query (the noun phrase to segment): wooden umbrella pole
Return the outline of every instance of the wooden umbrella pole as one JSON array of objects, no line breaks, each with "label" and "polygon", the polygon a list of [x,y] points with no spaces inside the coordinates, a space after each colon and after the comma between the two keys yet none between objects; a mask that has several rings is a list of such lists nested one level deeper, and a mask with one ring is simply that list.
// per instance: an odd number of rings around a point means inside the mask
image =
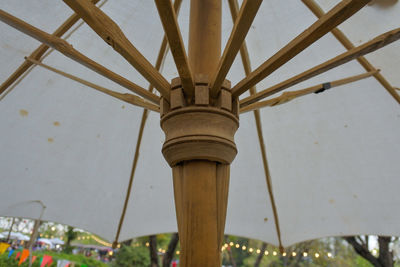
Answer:
[{"label": "wooden umbrella pole", "polygon": [[166,135],[165,142],[163,146],[163,155],[172,168],[176,210],[181,249],[180,260],[180,266],[221,266],[221,248],[225,224],[229,179],[229,165],[233,160],[237,152],[234,140],[234,135],[238,127],[238,108],[237,101],[233,101],[230,92],[230,84],[226,81],[222,84],[220,94],[214,98],[209,92],[209,83],[217,67],[221,53],[221,0],[191,0],[188,61],[194,77],[194,93],[188,95],[184,83],[179,78],[172,80],[170,99],[161,99],[161,125]]}]

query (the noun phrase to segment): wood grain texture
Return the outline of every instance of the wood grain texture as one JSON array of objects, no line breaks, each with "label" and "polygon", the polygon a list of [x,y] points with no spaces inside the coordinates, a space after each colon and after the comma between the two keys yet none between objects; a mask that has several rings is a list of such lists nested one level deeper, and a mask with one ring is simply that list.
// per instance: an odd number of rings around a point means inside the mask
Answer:
[{"label": "wood grain texture", "polygon": [[221,266],[221,258],[220,254],[225,222],[229,181],[229,165],[223,165],[210,161],[201,161],[193,160],[181,163],[173,168],[175,202],[177,214],[178,227],[181,246],[180,266],[202,267],[207,266]]},{"label": "wood grain texture", "polygon": [[233,28],[231,34],[218,65],[217,69],[214,74],[210,84],[210,95],[213,97],[217,97],[220,90],[222,84],[225,79],[242,44],[246,36],[255,17],[262,2],[262,0],[245,0],[242,4],[239,14],[235,20]]},{"label": "wood grain texture", "polygon": [[266,97],[281,91],[329,70],[336,67],[346,63],[350,61],[359,57],[375,51],[399,39],[400,39],[400,28],[399,28],[383,34],[364,44],[349,50],[327,61],[308,70],[289,79],[271,87],[262,91],[261,91],[254,95],[243,99],[240,103],[241,107],[244,107],[251,104],[256,102]]},{"label": "wood grain texture", "polygon": [[[394,87],[390,84],[382,74],[378,72],[374,74],[375,79],[379,82],[396,101],[400,104],[400,95],[396,92]],[[355,47],[353,44],[342,31],[335,27],[331,32],[336,38],[347,50],[351,49]],[[317,3],[313,0],[301,0],[318,18],[322,17],[325,13]],[[356,59],[364,68],[367,71],[372,71],[376,68],[364,57],[360,57]]]},{"label": "wood grain texture", "polygon": [[123,101],[130,104],[157,112],[159,112],[159,107],[152,103],[148,102],[141,98],[137,96],[131,94],[123,93],[116,92],[103,87],[75,76],[62,71],[47,65],[29,57],[25,59],[33,64],[38,65],[51,71],[70,79],[85,85],[98,91]]},{"label": "wood grain texture", "polygon": [[[320,84],[303,89],[294,91],[284,92],[280,96],[263,101],[260,101],[252,104],[245,107],[240,110],[241,113],[245,113],[250,111],[257,110],[264,107],[270,106],[274,106],[286,103],[296,98],[306,95],[314,93],[324,88],[324,84]],[[329,82],[330,89],[346,84],[361,80],[372,76],[379,72],[379,70],[376,70],[358,75],[352,76],[342,79]]]},{"label": "wood grain texture", "polygon": [[[28,70],[31,65],[32,67],[32,63],[28,61],[24,61],[12,75],[4,82],[0,85],[0,95],[12,84]],[[54,37],[55,36],[60,37],[66,33],[79,19],[79,15],[73,14],[59,27],[53,32]],[[49,48],[49,46],[43,44],[33,51],[29,57],[34,59],[39,60],[43,55]],[[100,1],[98,0],[93,0],[93,3],[95,4]]]},{"label": "wood grain texture", "polygon": [[179,27],[174,9],[170,0],[155,0],[156,5],[158,10],[161,21],[163,25],[174,60],[176,66],[181,80],[185,96],[191,98],[194,94],[194,81],[186,53],[183,41]]},{"label": "wood grain texture", "polygon": [[189,36],[189,62],[194,75],[199,74],[208,75],[209,80],[211,78],[217,66],[221,53],[221,27],[222,13],[221,0],[191,0],[190,9]]},{"label": "wood grain texture", "polygon": [[234,136],[239,126],[238,120],[232,113],[218,108],[195,106],[174,109],[161,118],[161,126],[166,136],[162,151],[165,158],[172,167],[180,162],[193,159],[200,160],[209,160],[227,164],[231,163],[237,154],[237,150],[234,141]]},{"label": "wood grain texture", "polygon": [[62,39],[53,35],[51,35],[19,19],[1,10],[0,11],[0,20],[17,29],[18,30],[51,47],[68,57],[85,66],[103,76],[117,83],[131,91],[141,96],[154,103],[159,104],[159,97],[136,84],[115,73],[85,56],[75,49],[69,43]]},{"label": "wood grain texture", "polygon": [[168,82],[157,70],[133,45],[126,37],[117,24],[100,9],[88,1],[86,0],[63,0],[66,4],[80,16],[99,36],[117,52],[121,55],[145,78],[164,96],[169,96],[169,92],[170,86]]},{"label": "wood grain texture", "polygon": [[353,15],[372,0],[343,0],[322,17],[275,54],[232,88],[232,93],[235,97],[239,96],[246,91],[252,86],[256,84],[262,80],[309,46],[319,39],[327,33]]}]

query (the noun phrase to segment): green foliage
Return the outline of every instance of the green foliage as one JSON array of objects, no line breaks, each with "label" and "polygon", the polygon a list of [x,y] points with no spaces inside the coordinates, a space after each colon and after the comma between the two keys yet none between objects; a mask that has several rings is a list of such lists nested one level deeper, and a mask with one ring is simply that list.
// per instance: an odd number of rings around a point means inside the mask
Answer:
[{"label": "green foliage", "polygon": [[66,241],[64,252],[66,253],[70,253],[72,252],[72,248],[71,243],[73,240],[77,238],[78,234],[79,233],[75,232],[73,227],[68,226],[68,229],[65,235],[67,242]]},{"label": "green foliage", "polygon": [[[32,254],[38,257],[32,265],[32,267],[39,267],[40,259],[44,254],[49,255],[53,257],[53,263],[50,267],[57,267],[57,260],[62,260],[62,259],[74,262],[79,266],[81,265],[85,265],[93,267],[107,267],[106,264],[92,258],[85,257],[84,255],[74,255],[49,251],[43,252],[35,252]],[[18,267],[19,261],[15,259],[16,253],[15,251],[12,256],[8,259],[8,253],[6,252],[0,256],[0,267]],[[29,267],[28,260],[26,260],[23,264],[19,265],[19,267]]]},{"label": "green foliage", "polygon": [[115,254],[115,261],[114,261],[112,266],[117,267],[146,267],[150,265],[150,258],[148,248],[141,246],[137,247],[127,246],[122,246],[120,250]]}]

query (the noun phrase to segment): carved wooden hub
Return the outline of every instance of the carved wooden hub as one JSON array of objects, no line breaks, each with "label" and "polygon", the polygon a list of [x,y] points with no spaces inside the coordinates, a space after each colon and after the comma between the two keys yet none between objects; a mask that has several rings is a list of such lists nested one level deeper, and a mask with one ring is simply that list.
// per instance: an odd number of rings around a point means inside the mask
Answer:
[{"label": "carved wooden hub", "polygon": [[234,141],[234,135],[239,127],[238,112],[239,108],[237,98],[233,100],[230,90],[230,82],[225,79],[218,97],[214,99],[209,96],[209,88],[206,78],[199,77],[195,83],[195,93],[193,97],[185,97],[183,89],[179,78],[173,79],[171,87],[171,92],[169,102],[163,97],[161,101],[161,126],[166,135],[166,139],[162,149],[163,154],[170,166],[174,166],[178,163],[187,160],[208,160],[226,164],[230,164],[238,153]]}]

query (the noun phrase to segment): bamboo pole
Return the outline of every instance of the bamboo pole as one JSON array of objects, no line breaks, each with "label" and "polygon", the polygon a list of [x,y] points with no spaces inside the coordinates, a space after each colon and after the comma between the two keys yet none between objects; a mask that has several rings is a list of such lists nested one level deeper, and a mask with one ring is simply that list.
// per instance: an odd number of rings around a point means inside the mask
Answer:
[{"label": "bamboo pole", "polygon": [[240,106],[244,107],[251,104],[256,102],[264,98],[288,88],[313,77],[317,75],[325,72],[331,69],[344,64],[350,61],[359,57],[375,51],[391,43],[400,39],[400,28],[390,31],[378,36],[370,41],[365,43],[364,44],[349,50],[327,61],[308,70],[289,79],[271,87],[262,91],[261,91],[254,95],[246,98],[240,101]]},{"label": "bamboo pole", "polygon": [[[20,77],[28,70],[32,63],[26,60],[25,60],[11,76],[4,82],[0,86],[0,95]],[[53,32],[54,36],[60,37],[66,33],[79,19],[79,17],[77,14],[73,14],[58,28]],[[50,47],[42,43],[38,48],[33,51],[29,57],[39,60],[45,53]],[[96,4],[100,0],[93,0],[93,3]]]},{"label": "bamboo pole", "polygon": [[[181,249],[180,260],[180,265],[188,267],[221,266],[221,247],[225,224],[229,178],[229,165],[219,163],[212,159],[206,160],[196,159],[199,152],[194,148],[188,148],[189,153],[193,157],[172,166],[176,210]],[[189,63],[194,75],[204,75],[211,77],[217,66],[221,50],[221,0],[191,0],[190,13],[189,44]],[[181,118],[187,120],[186,128],[190,129],[198,124],[204,124],[204,114],[188,113]],[[164,127],[170,123],[164,116],[161,123]],[[169,125],[174,129],[179,126]],[[168,130],[164,129],[168,138]],[[178,124],[183,123],[176,120]]]},{"label": "bamboo pole", "polygon": [[[268,193],[274,218],[274,222],[278,241],[280,250],[282,251],[284,250],[281,239],[281,233],[280,228],[279,217],[275,199],[272,186],[272,181],[269,169],[265,143],[262,129],[261,116],[259,110],[254,110],[254,115],[261,154],[264,170]],[[245,73],[248,76],[251,72],[251,68],[250,59],[246,43],[245,40],[240,48],[240,53]],[[239,9],[237,0],[230,0],[228,1],[233,21],[236,21],[238,14]],[[249,90],[251,95],[254,95],[256,92],[256,88],[254,84]]]},{"label": "bamboo pole", "polygon": [[179,27],[174,9],[170,0],[155,0],[158,10],[169,44],[182,84],[186,97],[191,98],[194,93],[194,81],[186,53],[183,41]]},{"label": "bamboo pole", "polygon": [[141,98],[137,96],[131,94],[123,93],[116,92],[103,87],[75,76],[57,69],[45,64],[31,58],[25,58],[29,61],[36,65],[38,65],[51,71],[58,74],[87,86],[105,94],[113,97],[135,106],[141,107],[147,109],[157,112],[159,112],[159,107],[152,103],[148,102]]},{"label": "bamboo pole", "polygon": [[372,0],[345,0],[347,1],[342,1],[338,4],[322,17],[275,54],[261,65],[249,75],[232,88],[232,92],[233,96],[239,96],[246,91],[252,86],[256,84],[301,52],[334,28],[356,13]]},{"label": "bamboo pole", "polygon": [[379,70],[369,72],[358,75],[352,76],[342,79],[333,81],[328,83],[320,84],[313,86],[300,90],[293,91],[287,92],[282,93],[280,96],[263,101],[257,102],[240,109],[240,113],[245,113],[250,111],[254,111],[264,107],[270,106],[274,106],[286,103],[296,98],[307,95],[313,93],[321,92],[321,90],[325,90],[328,85],[329,89],[334,88],[343,85],[364,79],[375,75]]},{"label": "bamboo pole", "polygon": [[[400,104],[400,95],[396,92],[394,87],[389,83],[381,73],[376,73],[374,76],[377,81],[381,84],[394,99]],[[342,45],[348,50],[352,49],[355,47],[353,44],[346,36],[342,31],[335,27],[331,32]],[[314,0],[301,0],[318,18],[322,17],[325,13],[320,7]],[[367,71],[372,71],[376,68],[364,57],[359,57],[357,60],[364,68]]]},{"label": "bamboo pole", "polygon": [[211,78],[214,70],[216,69],[221,53],[221,5],[220,0],[191,0],[190,13],[189,44],[189,63],[194,74],[203,74],[207,75]]},{"label": "bamboo pole", "polygon": [[17,18],[0,9],[0,20],[22,32],[51,47],[60,52],[66,56],[113,81],[133,92],[137,93],[153,103],[159,103],[159,97],[156,95],[149,92],[145,89],[106,68],[98,63],[85,56],[75,49],[66,41],[58,37],[49,34]]},{"label": "bamboo pole", "polygon": [[[130,197],[134,178],[138,160],[145,125],[147,120],[148,114],[148,110],[143,110],[142,116],[136,144],[132,167],[129,180],[125,198],[124,203],[115,238],[113,244],[114,249],[118,243],[121,230],[123,225],[126,212]],[[164,60],[168,50],[168,44],[167,37],[168,36],[164,35],[159,51],[156,62],[155,67],[158,71],[161,71]],[[174,0],[174,11],[178,16],[182,1],[182,0]],[[148,91],[152,92],[154,88],[150,83]]]},{"label": "bamboo pole", "polygon": [[146,79],[164,96],[169,96],[170,85],[168,82],[152,65],[133,45],[127,38],[117,24],[108,16],[97,7],[88,1],[86,0],[63,0],[66,4],[80,16],[99,36],[117,52],[121,55]]},{"label": "bamboo pole", "polygon": [[210,95],[213,97],[217,97],[220,90],[221,86],[225,79],[228,72],[231,67],[236,56],[246,36],[255,17],[262,2],[262,0],[245,0],[242,4],[242,6],[237,17],[234,22],[234,26],[227,44],[225,48],[222,56],[219,62],[218,67],[214,74],[210,84]]}]

